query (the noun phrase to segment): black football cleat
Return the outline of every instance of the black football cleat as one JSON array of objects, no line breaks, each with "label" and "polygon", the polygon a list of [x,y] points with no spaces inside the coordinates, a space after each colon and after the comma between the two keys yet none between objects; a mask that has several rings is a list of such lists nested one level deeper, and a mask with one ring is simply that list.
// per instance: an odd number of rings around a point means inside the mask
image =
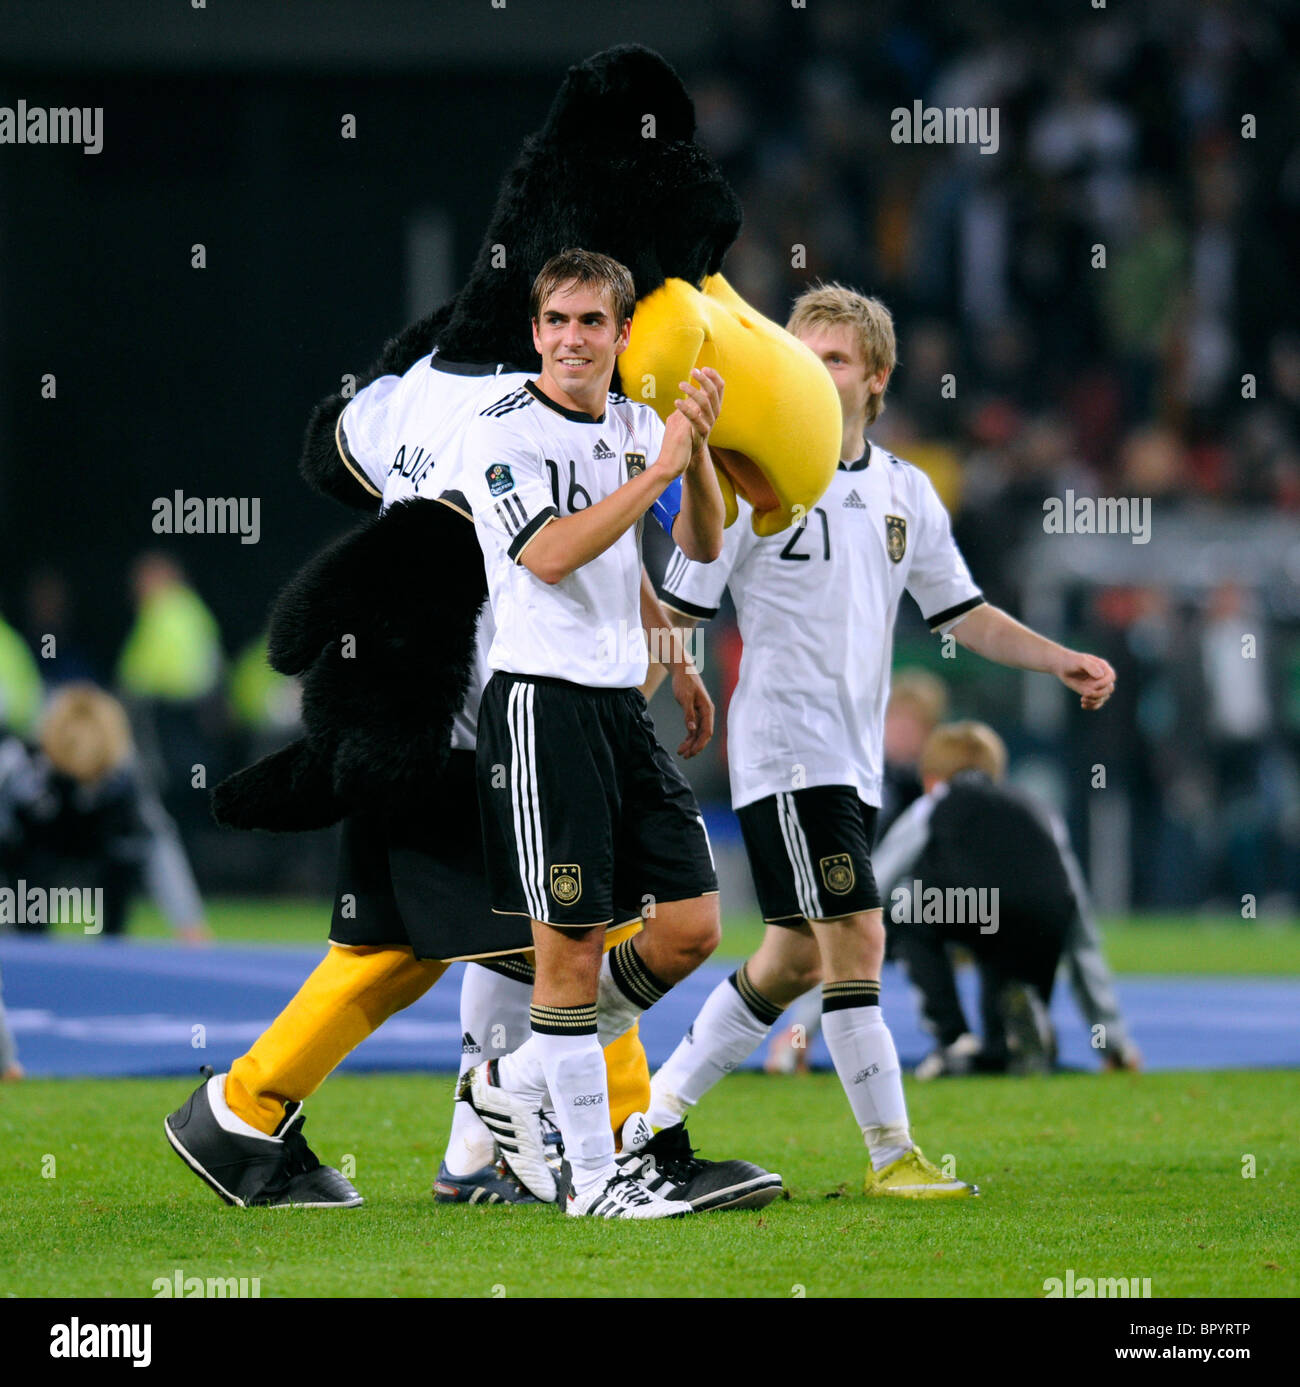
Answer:
[{"label": "black football cleat", "polygon": [[642,1113],[633,1113],[623,1127],[623,1150],[616,1159],[622,1173],[629,1174],[662,1199],[687,1201],[696,1213],[730,1209],[762,1209],[783,1192],[782,1177],[744,1160],[710,1161],[697,1158],[682,1123],[654,1133]]},{"label": "black football cleat", "polygon": [[218,1122],[209,1099],[208,1084],[225,1082],[222,1074],[202,1083],[178,1110],[166,1117],[164,1125],[167,1139],[180,1158],[227,1204],[243,1207],[347,1208],[363,1204],[362,1196],[338,1170],[322,1165],[308,1146],[302,1132],[304,1115],[301,1103],[290,1102],[275,1137],[253,1137],[227,1131]]}]

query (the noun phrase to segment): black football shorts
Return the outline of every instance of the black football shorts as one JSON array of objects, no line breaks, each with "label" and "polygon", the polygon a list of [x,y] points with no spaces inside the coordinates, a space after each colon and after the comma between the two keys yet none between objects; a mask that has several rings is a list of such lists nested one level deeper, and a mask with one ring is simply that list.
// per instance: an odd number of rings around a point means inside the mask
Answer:
[{"label": "black football shorts", "polygon": [[633,914],[650,910],[655,902],[673,902],[717,891],[717,882],[706,830],[691,788],[657,739],[640,690],[591,688],[552,678],[496,672],[486,686],[480,707],[477,735],[477,771],[485,856],[493,910],[566,927],[583,928],[621,922],[631,909]]},{"label": "black football shorts", "polygon": [[861,802],[854,788],[846,786],[818,786],[772,795],[737,810],[763,921],[797,927],[806,919],[826,920],[881,907],[881,901],[870,859],[878,810]]}]

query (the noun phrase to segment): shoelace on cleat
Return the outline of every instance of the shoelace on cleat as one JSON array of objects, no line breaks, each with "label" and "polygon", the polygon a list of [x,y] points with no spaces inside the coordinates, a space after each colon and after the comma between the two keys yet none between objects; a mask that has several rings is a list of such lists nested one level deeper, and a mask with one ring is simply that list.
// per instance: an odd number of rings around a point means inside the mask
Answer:
[{"label": "shoelace on cleat", "polygon": [[610,1183],[606,1190],[606,1196],[624,1205],[648,1205],[655,1202],[654,1197],[636,1180],[627,1174],[621,1172]]},{"label": "shoelace on cleat", "polygon": [[[706,1169],[709,1163],[695,1157],[695,1148],[690,1146],[684,1125],[678,1125],[656,1135],[643,1151],[643,1156],[648,1157],[663,1176],[673,1184],[685,1184]],[[654,1149],[659,1143],[659,1150]]]},{"label": "shoelace on cleat", "polygon": [[301,1122],[283,1138],[285,1150],[284,1155],[284,1165],[286,1173],[290,1176],[308,1173],[320,1167],[320,1162],[305,1140]]},{"label": "shoelace on cleat", "polygon": [[306,1143],[302,1130],[306,1119],[301,1119],[282,1138],[281,1164],[275,1178],[269,1181],[258,1202],[272,1203],[284,1193],[293,1178],[320,1168],[320,1161]]}]

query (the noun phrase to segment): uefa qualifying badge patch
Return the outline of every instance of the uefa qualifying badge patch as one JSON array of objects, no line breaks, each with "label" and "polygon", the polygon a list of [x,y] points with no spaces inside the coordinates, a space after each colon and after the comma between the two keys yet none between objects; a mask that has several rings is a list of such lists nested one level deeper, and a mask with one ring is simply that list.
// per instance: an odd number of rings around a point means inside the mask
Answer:
[{"label": "uefa qualifying badge patch", "polygon": [[487,468],[485,475],[492,496],[499,496],[513,489],[516,484],[509,466],[499,463],[495,463]]}]

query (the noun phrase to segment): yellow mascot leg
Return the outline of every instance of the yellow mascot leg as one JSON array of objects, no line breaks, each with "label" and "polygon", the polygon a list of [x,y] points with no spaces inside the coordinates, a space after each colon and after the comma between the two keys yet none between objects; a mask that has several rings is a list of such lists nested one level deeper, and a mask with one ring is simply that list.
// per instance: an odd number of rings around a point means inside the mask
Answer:
[{"label": "yellow mascot leg", "polygon": [[416,959],[408,947],[332,947],[292,1000],[246,1054],[235,1061],[226,1080],[225,1101],[238,1116],[269,1136],[283,1118],[286,1100],[305,1101],[352,1050],[394,1014],[417,1000],[441,977],[449,965],[440,961]]},{"label": "yellow mascot leg", "polygon": [[645,1112],[650,1104],[650,1076],[646,1054],[639,1037],[639,1025],[634,1025],[629,1031],[604,1048],[607,1070],[611,1121],[617,1141],[624,1123],[633,1112]]}]

